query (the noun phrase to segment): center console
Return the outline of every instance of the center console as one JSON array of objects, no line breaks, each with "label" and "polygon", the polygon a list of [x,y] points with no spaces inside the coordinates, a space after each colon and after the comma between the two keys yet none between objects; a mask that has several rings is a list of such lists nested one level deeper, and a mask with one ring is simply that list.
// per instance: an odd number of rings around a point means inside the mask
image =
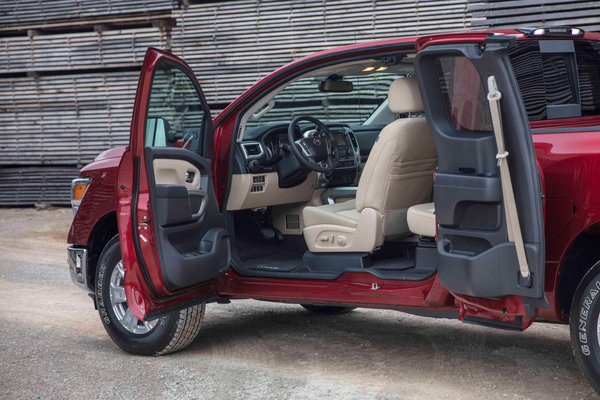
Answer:
[{"label": "center console", "polygon": [[358,143],[352,130],[346,126],[340,125],[338,126],[329,126],[330,131],[334,136],[336,140],[340,156],[338,165],[331,175],[326,185],[330,187],[335,186],[351,186],[357,184],[359,176],[360,158],[360,151]]}]

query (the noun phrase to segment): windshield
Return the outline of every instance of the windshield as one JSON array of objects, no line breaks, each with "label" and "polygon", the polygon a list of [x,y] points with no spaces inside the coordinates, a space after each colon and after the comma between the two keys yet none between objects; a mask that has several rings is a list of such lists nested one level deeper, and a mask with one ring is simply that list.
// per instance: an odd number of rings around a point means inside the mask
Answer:
[{"label": "windshield", "polygon": [[[297,116],[308,115],[316,118],[324,122],[333,122],[347,124],[363,124],[380,105],[386,100],[389,87],[393,80],[412,74],[412,64],[401,64],[386,66],[374,60],[365,60],[357,63],[329,67],[325,70],[315,71],[289,83],[266,105],[260,110],[251,115],[245,127],[251,128],[261,125],[273,123],[288,123]],[[323,82],[333,81],[344,83],[347,91],[323,91]]]}]

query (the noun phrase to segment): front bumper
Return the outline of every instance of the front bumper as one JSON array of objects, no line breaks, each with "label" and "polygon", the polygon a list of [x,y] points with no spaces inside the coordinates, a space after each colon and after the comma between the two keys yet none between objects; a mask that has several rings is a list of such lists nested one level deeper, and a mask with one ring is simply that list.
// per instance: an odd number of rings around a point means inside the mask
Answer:
[{"label": "front bumper", "polygon": [[68,260],[71,278],[74,283],[84,289],[89,290],[87,283],[87,270],[88,252],[86,248],[69,246],[68,251]]}]

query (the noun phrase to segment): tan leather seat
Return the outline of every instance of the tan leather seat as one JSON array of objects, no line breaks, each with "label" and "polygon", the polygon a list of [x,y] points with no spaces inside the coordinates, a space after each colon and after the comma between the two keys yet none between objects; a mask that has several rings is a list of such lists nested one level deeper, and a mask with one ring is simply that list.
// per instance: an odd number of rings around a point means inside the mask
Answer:
[{"label": "tan leather seat", "polygon": [[407,216],[408,227],[411,232],[420,236],[424,236],[435,237],[436,233],[436,224],[434,203],[425,203],[412,206],[408,209]]},{"label": "tan leather seat", "polygon": [[[393,239],[410,234],[407,219],[408,208],[412,205],[430,201],[433,181],[432,176],[437,160],[435,147],[424,117],[410,117],[396,120],[385,127],[381,132],[372,149],[360,179],[355,200],[337,204],[314,207],[305,207],[303,211],[304,228],[303,232],[309,250],[313,252],[370,252],[382,245],[385,239]],[[423,106],[416,80],[412,77],[397,79],[391,84],[388,94],[388,106],[393,113],[423,113]]]}]

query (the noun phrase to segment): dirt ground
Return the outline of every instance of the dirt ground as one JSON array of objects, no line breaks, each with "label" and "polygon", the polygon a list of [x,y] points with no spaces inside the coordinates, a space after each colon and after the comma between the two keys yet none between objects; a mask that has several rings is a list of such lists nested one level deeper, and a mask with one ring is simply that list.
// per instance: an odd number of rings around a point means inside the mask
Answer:
[{"label": "dirt ground", "polygon": [[162,357],[136,357],[123,352],[108,338],[88,295],[70,282],[66,258],[66,235],[72,216],[70,208],[46,209],[0,209],[0,399],[15,399],[302,399],[586,399],[597,397],[577,370],[571,351],[567,326],[536,323],[524,333],[507,332],[464,324],[457,321],[422,318],[398,312],[362,309],[341,316],[321,316],[312,314],[297,306],[247,300],[225,305],[209,304],[200,336],[190,347],[179,353]]}]

